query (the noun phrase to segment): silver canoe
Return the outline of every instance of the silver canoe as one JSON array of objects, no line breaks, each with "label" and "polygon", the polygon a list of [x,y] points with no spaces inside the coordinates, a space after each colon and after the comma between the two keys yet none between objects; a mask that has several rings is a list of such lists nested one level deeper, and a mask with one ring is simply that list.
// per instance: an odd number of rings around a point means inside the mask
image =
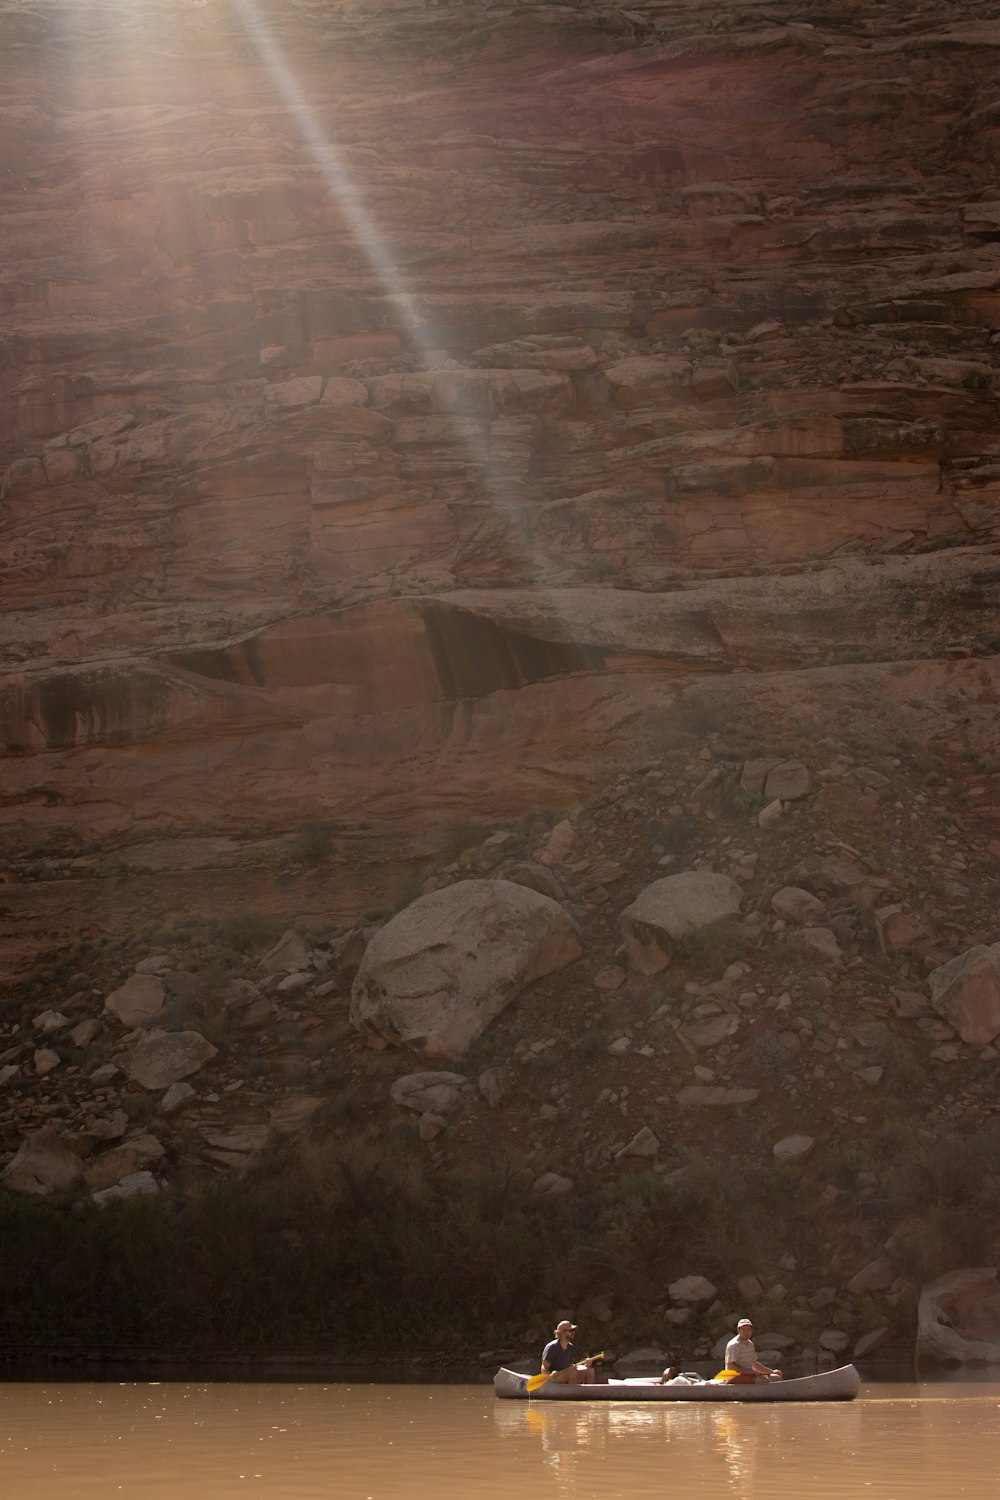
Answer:
[{"label": "silver canoe", "polygon": [[[530,1395],[531,1400],[608,1401],[646,1402],[651,1401],[818,1401],[853,1400],[860,1388],[860,1376],[852,1364],[832,1370],[792,1379],[737,1385],[713,1381],[692,1385],[661,1385],[655,1380],[613,1380],[606,1384],[582,1384],[574,1386],[548,1381]],[[529,1376],[500,1367],[494,1379],[495,1394],[501,1399],[529,1399],[526,1384]]]}]

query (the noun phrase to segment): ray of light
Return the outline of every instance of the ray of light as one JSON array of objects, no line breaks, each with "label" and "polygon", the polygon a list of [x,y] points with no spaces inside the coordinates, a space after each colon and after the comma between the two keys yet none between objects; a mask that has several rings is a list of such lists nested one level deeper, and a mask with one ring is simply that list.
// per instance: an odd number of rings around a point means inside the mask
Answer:
[{"label": "ray of light", "polygon": [[[274,31],[255,0],[232,0],[248,35],[296,121],[302,137],[350,225],[366,261],[395,305],[418,356],[429,371],[432,365],[431,351],[441,347],[431,327],[422,325],[414,312],[413,299],[386,241],[364,203],[338,147],[324,131],[308,101]],[[457,414],[442,382],[435,395],[452,421],[455,437],[478,476],[487,499],[497,516],[502,516],[508,539],[524,561],[529,562],[528,538],[522,505],[511,493],[490,453],[488,424],[483,432],[473,432],[470,423],[456,420]]]}]

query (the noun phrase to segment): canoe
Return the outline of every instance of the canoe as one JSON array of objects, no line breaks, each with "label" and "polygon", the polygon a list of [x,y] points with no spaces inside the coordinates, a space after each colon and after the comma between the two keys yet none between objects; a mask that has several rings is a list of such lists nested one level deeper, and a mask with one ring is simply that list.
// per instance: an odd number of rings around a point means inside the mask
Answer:
[{"label": "canoe", "polygon": [[[739,1384],[708,1382],[698,1385],[662,1385],[653,1379],[612,1380],[605,1384],[582,1384],[574,1386],[548,1381],[529,1395],[531,1400],[648,1402],[653,1401],[769,1402],[782,1401],[851,1401],[860,1390],[860,1376],[853,1364],[828,1371],[782,1381]],[[502,1399],[529,1399],[526,1384],[529,1376],[500,1367],[494,1378],[495,1395]]]}]

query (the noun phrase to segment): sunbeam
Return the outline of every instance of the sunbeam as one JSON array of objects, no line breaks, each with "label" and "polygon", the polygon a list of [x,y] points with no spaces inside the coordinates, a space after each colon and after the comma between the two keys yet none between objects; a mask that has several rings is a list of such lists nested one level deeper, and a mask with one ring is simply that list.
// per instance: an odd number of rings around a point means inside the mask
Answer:
[{"label": "sunbeam", "polygon": [[[365,205],[338,146],[323,129],[306,98],[273,29],[254,0],[232,0],[242,24],[294,118],[303,139],[344,216],[369,267],[394,305],[414,350],[428,374],[434,372],[435,361],[431,354],[443,344],[415,315],[412,297],[387,243]],[[503,522],[509,544],[524,563],[530,563],[527,527],[521,506],[504,483],[503,474],[490,452],[489,415],[474,423],[460,417],[446,377],[434,381],[434,397],[450,421],[454,436],[478,477],[488,503]]]}]

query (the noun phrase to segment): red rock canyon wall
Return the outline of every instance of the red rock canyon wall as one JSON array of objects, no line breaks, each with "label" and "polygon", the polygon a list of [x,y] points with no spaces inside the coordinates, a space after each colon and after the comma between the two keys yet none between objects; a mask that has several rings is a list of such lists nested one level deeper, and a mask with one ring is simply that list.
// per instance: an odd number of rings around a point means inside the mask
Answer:
[{"label": "red rock canyon wall", "polygon": [[[962,719],[970,745],[995,745],[1000,519],[997,369],[1000,346],[1000,5],[957,0],[912,5],[640,0],[630,6],[411,0],[0,0],[0,461],[5,469],[0,512],[3,967],[18,968],[43,944],[194,901],[352,913],[450,818],[506,816],[533,802],[562,803],[648,750],[664,720],[695,707],[718,721],[823,717],[845,701],[916,743]],[[286,883],[287,835],[313,819],[330,820],[350,843],[337,867]],[[144,879],[110,879],[107,853]],[[48,878],[24,883],[26,863],[43,857]]]}]

